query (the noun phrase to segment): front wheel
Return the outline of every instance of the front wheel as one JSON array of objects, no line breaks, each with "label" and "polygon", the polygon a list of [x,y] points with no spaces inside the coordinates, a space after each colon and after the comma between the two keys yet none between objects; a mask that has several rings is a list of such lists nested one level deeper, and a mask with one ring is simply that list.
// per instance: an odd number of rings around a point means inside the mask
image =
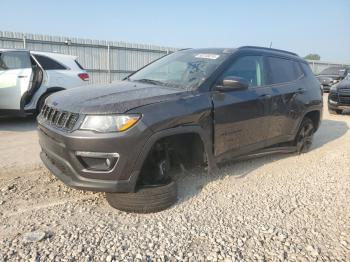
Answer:
[{"label": "front wheel", "polygon": [[106,193],[106,198],[108,203],[113,207],[119,210],[127,212],[142,213],[149,213],[158,212],[166,209],[173,205],[177,200],[177,187],[175,182],[170,179],[165,183],[157,185],[140,186],[135,192],[131,193]]},{"label": "front wheel", "polygon": [[300,153],[305,153],[309,151],[312,144],[314,132],[315,132],[315,128],[312,120],[308,118],[304,118],[304,119],[301,124],[295,140],[295,144],[297,148],[297,152]]}]

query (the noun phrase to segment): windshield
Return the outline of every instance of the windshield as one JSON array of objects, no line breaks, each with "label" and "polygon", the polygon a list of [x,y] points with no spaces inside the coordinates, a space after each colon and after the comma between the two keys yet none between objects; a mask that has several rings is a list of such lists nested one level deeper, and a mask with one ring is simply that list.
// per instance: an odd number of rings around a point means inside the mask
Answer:
[{"label": "windshield", "polygon": [[216,50],[215,52],[206,50],[185,50],[171,54],[160,59],[151,64],[132,75],[129,79],[131,81],[138,81],[158,85],[178,88],[190,90],[197,89],[218,67],[231,53]]},{"label": "windshield", "polygon": [[345,78],[346,80],[350,80],[350,74],[349,72]]}]

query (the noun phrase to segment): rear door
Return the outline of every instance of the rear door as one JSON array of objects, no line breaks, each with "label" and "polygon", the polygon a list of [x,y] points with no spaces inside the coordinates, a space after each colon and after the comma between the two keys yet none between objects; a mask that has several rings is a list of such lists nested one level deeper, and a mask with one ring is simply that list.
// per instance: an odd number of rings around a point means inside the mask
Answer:
[{"label": "rear door", "polygon": [[23,94],[30,88],[32,73],[32,68],[31,63],[30,56],[29,52],[25,51],[8,51],[0,53],[0,109],[13,110],[21,110],[21,99]]},{"label": "rear door", "polygon": [[262,147],[266,139],[269,135],[269,116],[267,112],[270,107],[270,89],[265,86],[264,59],[262,55],[241,55],[233,61],[233,62],[220,78],[219,81],[228,76],[240,77],[245,79],[251,84],[247,90],[238,90],[227,92],[213,92],[212,97],[214,108],[214,139],[215,145],[214,147],[215,155],[218,156],[228,153],[229,157],[233,155],[244,153]]},{"label": "rear door", "polygon": [[266,56],[267,77],[266,82],[271,88],[271,113],[270,111],[271,118],[270,129],[268,138],[275,142],[279,142],[278,139],[284,140],[285,137],[291,134],[296,120],[298,116],[303,109],[305,103],[299,98],[303,97],[306,90],[303,83],[304,74],[298,62],[292,59],[276,56]]}]

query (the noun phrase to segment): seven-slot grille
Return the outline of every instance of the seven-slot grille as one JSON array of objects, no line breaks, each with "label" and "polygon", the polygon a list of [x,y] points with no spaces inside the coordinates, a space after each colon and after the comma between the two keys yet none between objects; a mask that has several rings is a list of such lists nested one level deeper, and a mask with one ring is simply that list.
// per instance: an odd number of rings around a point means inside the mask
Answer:
[{"label": "seven-slot grille", "polygon": [[350,95],[346,96],[342,95],[339,95],[339,103],[344,104],[350,104]]},{"label": "seven-slot grille", "polygon": [[79,117],[79,114],[66,112],[64,111],[60,111],[46,105],[45,104],[41,111],[41,116],[47,123],[56,127],[59,128],[69,131],[71,131],[74,127]]},{"label": "seven-slot grille", "polygon": [[338,89],[339,99],[339,103],[344,104],[350,104],[350,89],[348,88],[340,88]]}]

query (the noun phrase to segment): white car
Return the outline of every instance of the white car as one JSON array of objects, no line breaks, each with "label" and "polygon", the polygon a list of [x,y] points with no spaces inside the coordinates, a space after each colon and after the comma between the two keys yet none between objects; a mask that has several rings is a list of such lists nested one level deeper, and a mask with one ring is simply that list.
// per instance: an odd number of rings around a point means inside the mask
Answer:
[{"label": "white car", "polygon": [[19,115],[35,114],[39,112],[44,103],[46,98],[52,93],[88,84],[89,76],[82,66],[78,63],[75,56],[61,54],[57,53],[41,52],[22,50],[18,50],[0,49],[0,115],[10,115],[14,114]]}]

